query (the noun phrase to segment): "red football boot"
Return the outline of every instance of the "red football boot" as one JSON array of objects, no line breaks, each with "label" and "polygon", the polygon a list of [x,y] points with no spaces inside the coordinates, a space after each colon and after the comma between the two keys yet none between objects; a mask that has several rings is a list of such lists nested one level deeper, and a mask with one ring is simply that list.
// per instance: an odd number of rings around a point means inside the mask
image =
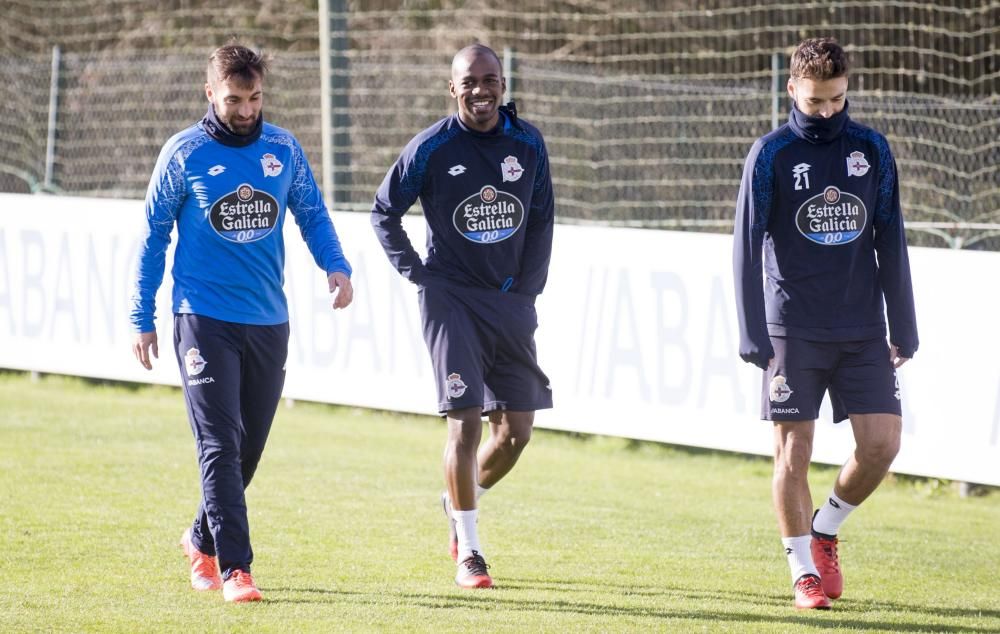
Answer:
[{"label": "red football boot", "polygon": [[831,599],[837,599],[842,595],[843,587],[843,576],[840,569],[838,551],[838,540],[836,536],[826,536],[813,532],[812,534],[811,547],[812,557],[820,575],[822,587],[826,595]]},{"label": "red football boot", "polygon": [[807,574],[799,578],[794,587],[795,599],[795,607],[798,609],[828,609],[832,606],[831,602],[824,592],[819,578],[811,574]]}]

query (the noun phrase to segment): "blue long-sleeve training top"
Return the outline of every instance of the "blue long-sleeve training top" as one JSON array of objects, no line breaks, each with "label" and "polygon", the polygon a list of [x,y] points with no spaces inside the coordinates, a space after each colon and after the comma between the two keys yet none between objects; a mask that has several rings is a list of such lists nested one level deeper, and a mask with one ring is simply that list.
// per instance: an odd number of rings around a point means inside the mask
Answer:
[{"label": "blue long-sleeve training top", "polygon": [[885,336],[887,313],[890,339],[903,357],[912,357],[918,346],[916,319],[895,162],[886,138],[877,132],[851,120],[846,107],[831,119],[806,116],[794,106],[786,124],[757,140],[747,156],[737,204],[734,243],[734,268],[741,358],[765,369],[773,352],[769,335],[820,341],[853,341]]},{"label": "blue long-sleeve training top", "polygon": [[[377,191],[371,216],[373,227],[392,264],[405,277],[418,285],[438,280],[455,285],[498,289],[530,296],[539,295],[545,286],[551,254],[554,216],[554,199],[546,148],[542,136],[533,126],[518,118],[512,106],[501,107],[498,127],[484,134],[467,128],[456,114],[443,119],[419,133],[408,143]],[[402,227],[402,216],[419,198],[427,224],[427,258],[422,261]]]},{"label": "blue long-sleeve training top", "polygon": [[335,272],[352,273],[302,148],[292,134],[283,129],[260,121],[254,133],[245,137],[231,134],[218,122],[211,107],[203,120],[169,139],[160,152],[145,198],[146,232],[140,247],[136,284],[131,300],[130,321],[135,332],[154,331],[155,294],[162,281],[171,230],[177,224],[178,241],[173,264],[173,312],[196,314],[230,322],[255,325],[274,325],[288,321],[287,302],[282,288],[285,247],[282,234],[286,207],[290,209],[304,239],[318,266],[329,274]]}]

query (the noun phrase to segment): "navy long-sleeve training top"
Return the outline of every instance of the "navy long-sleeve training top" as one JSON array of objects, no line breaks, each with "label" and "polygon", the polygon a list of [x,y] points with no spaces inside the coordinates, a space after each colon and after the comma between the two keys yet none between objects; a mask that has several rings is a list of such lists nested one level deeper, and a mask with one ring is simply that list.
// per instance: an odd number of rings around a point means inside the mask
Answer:
[{"label": "navy long-sleeve training top", "polygon": [[[500,108],[500,121],[495,129],[484,134],[467,128],[456,114],[443,119],[419,133],[407,144],[376,193],[371,220],[378,238],[395,268],[410,281],[420,285],[436,279],[453,285],[498,289],[530,296],[540,295],[545,285],[551,253],[554,216],[554,200],[546,147],[538,129],[518,118],[511,104]],[[402,216],[419,198],[427,224],[427,257],[422,261],[402,227]]]},{"label": "navy long-sleeve training top", "polygon": [[764,369],[774,354],[769,335],[820,341],[849,341],[885,337],[887,313],[890,339],[903,357],[912,357],[918,346],[917,327],[895,162],[886,138],[874,130],[851,120],[846,107],[831,119],[806,116],[794,106],[787,123],[756,141],[747,156],[737,204],[734,244],[734,269],[741,358]]}]

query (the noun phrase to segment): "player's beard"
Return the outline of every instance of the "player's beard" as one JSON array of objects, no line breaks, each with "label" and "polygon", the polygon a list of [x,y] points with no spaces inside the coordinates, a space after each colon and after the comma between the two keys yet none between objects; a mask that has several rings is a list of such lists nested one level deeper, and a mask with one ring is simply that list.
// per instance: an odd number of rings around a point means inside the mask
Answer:
[{"label": "player's beard", "polygon": [[252,133],[256,126],[257,120],[256,118],[245,121],[240,121],[235,118],[222,119],[222,123],[234,134],[240,136],[246,136]]}]

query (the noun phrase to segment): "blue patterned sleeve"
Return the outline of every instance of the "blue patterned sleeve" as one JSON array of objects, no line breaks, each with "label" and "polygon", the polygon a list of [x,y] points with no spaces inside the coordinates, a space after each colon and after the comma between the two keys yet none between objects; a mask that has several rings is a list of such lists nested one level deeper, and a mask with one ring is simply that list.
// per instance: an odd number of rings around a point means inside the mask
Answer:
[{"label": "blue patterned sleeve", "polygon": [[288,206],[304,240],[317,265],[328,274],[340,271],[350,277],[352,269],[344,254],[336,231],[312,171],[300,145],[293,139],[291,145],[294,170],[293,179],[288,196]]},{"label": "blue patterned sleeve", "polygon": [[901,356],[911,359],[919,346],[911,277],[895,160],[892,154],[887,140],[879,134],[875,139],[879,158],[879,182],[878,199],[874,223],[875,243],[878,265],[878,279],[884,295],[891,342],[896,345]]},{"label": "blue patterned sleeve", "polygon": [[145,198],[145,210],[146,222],[138,253],[135,285],[130,300],[130,324],[136,333],[154,332],[155,296],[163,280],[166,252],[170,242],[170,235],[187,193],[183,170],[179,157],[180,149],[172,140],[163,147],[153,172]]},{"label": "blue patterned sleeve", "polygon": [[761,141],[757,141],[751,149],[747,157],[738,197],[734,230],[733,261],[737,311],[740,339],[739,353],[743,360],[765,370],[774,353],[766,325],[763,285],[763,244],[773,198],[773,157],[766,152]]},{"label": "blue patterned sleeve", "polygon": [[551,256],[554,227],[554,197],[547,151],[544,141],[539,132],[535,142],[538,160],[525,238],[521,267],[521,279],[516,281],[512,290],[529,295],[537,295],[541,293],[546,283]]},{"label": "blue patterned sleeve", "polygon": [[421,143],[419,135],[408,144],[387,174],[376,193],[371,214],[371,222],[376,235],[392,265],[403,277],[416,284],[420,284],[425,272],[423,261],[415,249],[402,225],[402,217],[416,201],[422,190],[426,165],[431,152],[439,146],[441,139]]}]

